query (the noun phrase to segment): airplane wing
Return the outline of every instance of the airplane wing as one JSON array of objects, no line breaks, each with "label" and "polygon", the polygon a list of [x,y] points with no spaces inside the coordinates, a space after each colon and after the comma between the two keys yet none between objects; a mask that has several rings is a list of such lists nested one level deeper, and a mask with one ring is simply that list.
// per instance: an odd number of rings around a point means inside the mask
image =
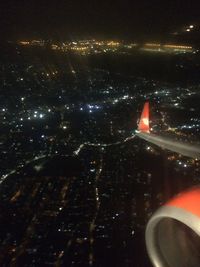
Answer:
[{"label": "airplane wing", "polygon": [[[152,216],[147,225],[145,235],[147,251],[154,267],[200,267],[200,187],[196,187],[177,196],[163,206]],[[138,137],[143,139],[148,142],[158,146],[163,149],[166,149],[194,159],[200,159],[200,146],[181,142],[161,135],[151,133],[149,125],[149,102],[146,102],[144,106],[143,110],[136,133]]]},{"label": "airplane wing", "polygon": [[195,159],[200,159],[200,146],[196,144],[194,145],[188,144],[190,143],[181,142],[171,138],[169,138],[165,136],[154,134],[150,132],[149,121],[149,102],[146,102],[143,110],[136,134],[138,137],[143,139],[150,143],[151,143],[160,147],[163,149],[166,149],[179,154]]}]

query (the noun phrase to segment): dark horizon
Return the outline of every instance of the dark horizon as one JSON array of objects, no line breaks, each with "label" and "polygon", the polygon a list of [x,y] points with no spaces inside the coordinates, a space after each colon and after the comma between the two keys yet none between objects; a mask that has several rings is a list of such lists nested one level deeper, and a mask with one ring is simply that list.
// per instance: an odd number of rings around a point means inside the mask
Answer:
[{"label": "dark horizon", "polygon": [[78,38],[105,38],[128,39],[149,39],[158,38],[162,39],[169,35],[172,31],[191,23],[196,23],[199,19],[199,3],[194,1],[185,1],[181,3],[177,0],[172,2],[166,1],[132,1],[128,0],[122,1],[98,1],[94,2],[90,1],[60,1],[56,3],[55,1],[42,1],[42,5],[39,1],[21,1],[11,0],[9,1],[2,1],[0,5],[0,11],[1,35],[3,39],[43,38],[71,39]]}]

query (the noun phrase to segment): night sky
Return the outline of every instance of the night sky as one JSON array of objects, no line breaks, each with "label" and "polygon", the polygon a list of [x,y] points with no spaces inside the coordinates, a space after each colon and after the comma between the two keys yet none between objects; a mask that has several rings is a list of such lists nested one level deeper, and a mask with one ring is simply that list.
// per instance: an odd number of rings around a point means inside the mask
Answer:
[{"label": "night sky", "polygon": [[199,1],[185,0],[173,0],[169,1],[157,0],[138,1],[134,0],[114,0],[116,1],[103,0],[99,1],[95,0],[64,0],[50,1],[43,0],[39,1],[35,0],[1,0],[0,7],[0,22],[1,24],[0,31],[2,39],[7,38],[32,38],[36,37],[45,38],[59,38],[64,39],[100,37],[103,38],[128,38],[133,39],[136,37],[161,37],[181,26],[188,23],[193,23],[200,19],[200,5]]}]

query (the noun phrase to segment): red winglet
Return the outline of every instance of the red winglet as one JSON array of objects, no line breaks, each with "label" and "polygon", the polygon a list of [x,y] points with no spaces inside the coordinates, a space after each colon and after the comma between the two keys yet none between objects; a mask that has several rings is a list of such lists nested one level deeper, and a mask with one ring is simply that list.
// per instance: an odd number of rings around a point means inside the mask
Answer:
[{"label": "red winglet", "polygon": [[149,102],[146,102],[144,106],[143,110],[139,123],[138,127],[138,131],[143,132],[149,133],[150,132],[149,121]]}]

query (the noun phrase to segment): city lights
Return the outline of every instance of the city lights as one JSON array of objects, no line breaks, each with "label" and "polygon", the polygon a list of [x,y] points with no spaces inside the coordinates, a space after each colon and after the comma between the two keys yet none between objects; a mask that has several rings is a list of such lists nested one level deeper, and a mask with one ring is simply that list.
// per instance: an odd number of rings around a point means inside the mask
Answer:
[{"label": "city lights", "polygon": [[[199,40],[200,28],[195,3],[189,6],[176,0],[172,5],[163,1],[156,1],[156,5],[147,1],[110,2],[105,0],[97,1],[38,1],[27,1],[4,1],[2,8],[1,32],[0,89],[0,221],[0,266],[42,266],[57,266],[118,267],[129,266],[152,267],[151,262],[152,256],[145,247],[145,233],[149,220],[157,208],[162,209],[165,202],[186,189],[198,185],[200,180],[200,61],[199,57],[200,45]],[[176,267],[177,253],[173,251],[175,245],[187,243],[187,236],[177,223],[177,227],[172,231],[177,240],[169,253],[174,262],[169,267]],[[183,259],[186,267],[196,245],[192,240],[188,241],[194,244],[189,249],[185,246]],[[170,238],[171,233],[167,223],[160,226],[160,231]],[[161,242],[157,242],[156,246],[162,251]]]}]

